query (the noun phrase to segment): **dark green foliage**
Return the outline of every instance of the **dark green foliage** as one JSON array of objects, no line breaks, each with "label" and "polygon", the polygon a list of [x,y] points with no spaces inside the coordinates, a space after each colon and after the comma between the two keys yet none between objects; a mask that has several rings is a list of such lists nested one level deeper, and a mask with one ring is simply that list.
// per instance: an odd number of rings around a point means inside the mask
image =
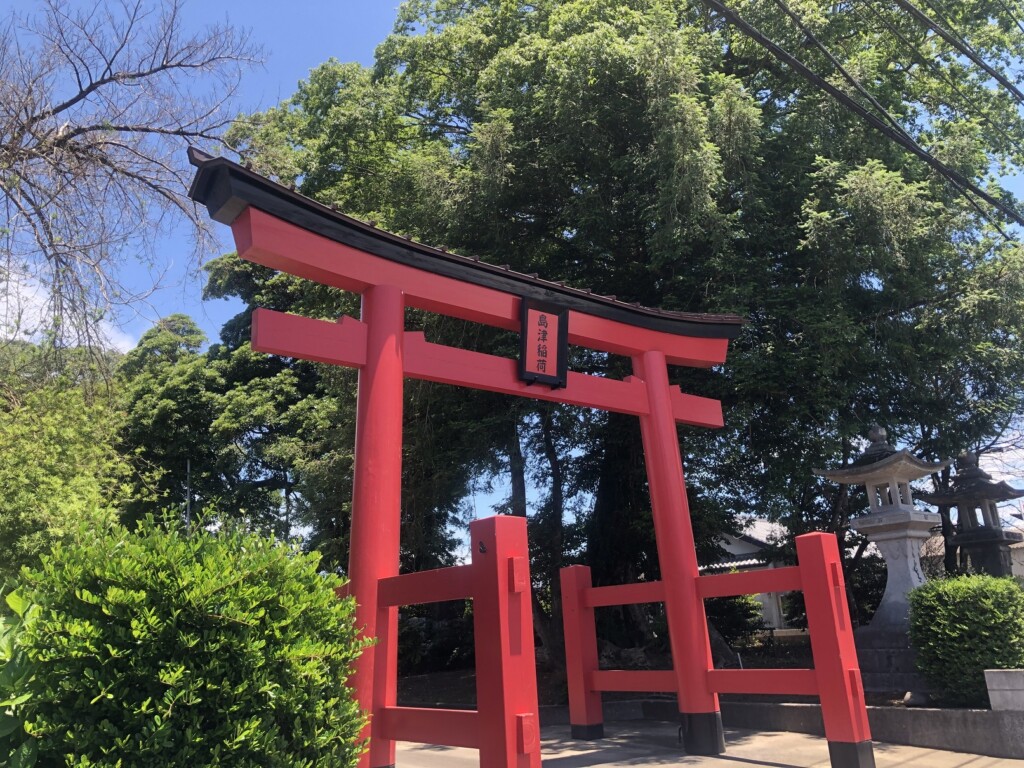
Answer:
[{"label": "dark green foliage", "polygon": [[400,609],[399,630],[399,676],[412,675],[445,670],[473,669],[475,655],[473,614],[472,601],[454,601],[434,604],[407,606]]},{"label": "dark green foliage", "polygon": [[984,669],[1008,669],[1024,667],[1024,589],[1013,580],[982,575],[974,575],[931,581],[911,592],[911,644],[918,652],[917,666],[935,692],[949,705],[979,707],[988,707],[988,696],[983,673]]},{"label": "dark green foliage", "polygon": [[715,627],[730,646],[744,645],[750,642],[757,633],[766,629],[760,604],[752,594],[730,597],[705,599],[705,609],[708,621]]},{"label": "dark green foliage", "polygon": [[353,601],[335,599],[339,578],[318,573],[319,556],[303,554],[279,542],[233,530],[187,534],[175,526],[165,529],[149,518],[135,534],[119,527],[102,534],[82,533],[77,543],[58,546],[38,570],[26,571],[14,598],[38,605],[37,611],[16,634],[15,646],[33,668],[33,675],[14,692],[30,697],[12,708],[38,746],[40,764],[48,766],[294,766],[343,767],[357,764],[363,718],[344,683],[360,648],[353,622]]}]

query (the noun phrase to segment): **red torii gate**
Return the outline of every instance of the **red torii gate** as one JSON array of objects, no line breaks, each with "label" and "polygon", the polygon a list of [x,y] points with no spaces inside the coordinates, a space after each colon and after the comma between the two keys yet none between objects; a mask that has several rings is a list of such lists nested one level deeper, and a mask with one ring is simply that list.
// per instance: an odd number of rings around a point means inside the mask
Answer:
[{"label": "red torii gate", "polygon": [[[640,418],[662,578],[657,598],[665,603],[674,665],[670,689],[676,691],[687,753],[716,754],[725,750],[716,688],[708,681],[713,668],[676,428],[677,423],[711,427],[723,426],[720,402],[683,393],[669,382],[667,365],[707,367],[725,362],[728,340],[736,336],[742,319],[732,316],[673,313],[624,303],[418,244],[338,213],[227,160],[189,152],[198,169],[190,195],[207,206],[213,219],[231,226],[240,258],[362,295],[362,317],[329,322],[260,309],[252,316],[254,350],[359,368],[356,450],[349,578],[357,603],[357,621],[378,643],[363,653],[355,668],[354,685],[361,707],[371,714],[370,748],[360,765],[366,768],[394,766],[394,738],[421,740],[469,725],[464,718],[448,729],[437,716],[396,707],[398,604],[467,597],[454,586],[457,579],[435,571],[413,588],[413,575],[398,576],[403,382],[408,377],[635,415]],[[632,358],[634,375],[622,381],[570,372],[553,387],[525,381],[517,361],[426,342],[423,333],[405,331],[405,308],[415,308],[515,331],[525,325],[527,302],[559,308],[568,343]],[[530,623],[529,608],[512,617],[502,633],[515,635],[513,652],[507,650],[493,664],[518,663],[521,674],[502,674],[496,682],[505,701],[493,733],[506,741],[500,758],[481,758],[482,766],[537,766],[535,679],[522,680],[523,659],[533,660],[532,643],[519,642]],[[508,575],[498,572],[496,585],[514,592],[529,588],[523,547],[511,544]],[[867,732],[865,725],[841,739],[860,752]],[[580,736],[588,734],[589,720],[573,728]],[[428,582],[443,596],[429,596]],[[480,744],[439,739],[433,743]],[[495,628],[509,617],[495,616]]]}]

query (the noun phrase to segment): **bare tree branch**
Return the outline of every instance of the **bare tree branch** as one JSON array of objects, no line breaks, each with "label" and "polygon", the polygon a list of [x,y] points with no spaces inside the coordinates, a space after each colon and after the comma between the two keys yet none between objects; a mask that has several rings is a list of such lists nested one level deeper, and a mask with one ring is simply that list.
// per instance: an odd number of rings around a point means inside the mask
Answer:
[{"label": "bare tree branch", "polygon": [[181,16],[182,0],[129,0],[78,6],[57,0],[42,0],[38,11],[24,18],[13,13],[0,22],[0,290],[0,337],[10,336],[11,300],[20,290],[43,290],[49,298],[41,324],[60,341],[95,343],[100,322],[112,310],[138,298],[139,290],[129,290],[123,278],[123,267],[132,262],[152,265],[159,236],[184,219],[194,235],[193,261],[212,245],[206,220],[187,197],[189,174],[184,149],[194,143],[216,152],[222,132],[231,124],[230,106],[245,68],[259,61],[262,52],[250,42],[247,34],[225,25],[210,26],[196,34],[184,30]]}]

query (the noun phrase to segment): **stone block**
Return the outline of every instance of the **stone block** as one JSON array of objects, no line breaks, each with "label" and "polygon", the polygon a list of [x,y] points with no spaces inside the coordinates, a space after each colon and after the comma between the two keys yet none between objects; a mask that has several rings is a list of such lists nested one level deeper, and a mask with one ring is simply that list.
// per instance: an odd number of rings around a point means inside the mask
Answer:
[{"label": "stone block", "polygon": [[1024,711],[1024,669],[1015,669],[1013,670],[984,670],[985,677],[991,706],[993,710]]}]

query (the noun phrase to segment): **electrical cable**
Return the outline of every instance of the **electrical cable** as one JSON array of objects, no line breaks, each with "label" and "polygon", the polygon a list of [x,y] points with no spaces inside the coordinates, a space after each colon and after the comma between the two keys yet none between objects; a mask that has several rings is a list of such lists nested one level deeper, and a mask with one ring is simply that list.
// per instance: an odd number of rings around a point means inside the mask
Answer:
[{"label": "electrical cable", "polygon": [[1024,103],[1024,93],[1019,89],[1001,73],[987,63],[964,41],[954,35],[929,17],[907,0],[893,0],[897,5],[931,30],[986,72],[1013,94],[1015,99],[1020,103]]},{"label": "electrical cable", "polygon": [[[801,18],[782,0],[773,0],[795,24],[805,36],[830,62],[849,84],[862,94],[904,139],[911,142],[916,146],[921,146],[889,112],[853,75],[849,73],[838,59],[817,37],[803,22]],[[985,210],[974,198],[967,194],[968,190],[955,180],[949,179],[950,183],[962,194],[977,212],[991,221]],[[997,222],[992,222],[1003,237],[1010,239]]]},{"label": "electrical cable", "polygon": [[[943,80],[966,104],[968,108],[967,115],[972,111],[976,114],[983,114],[984,110],[977,103],[946,70],[936,65],[935,62],[924,57],[913,42],[906,38],[900,30],[888,19],[880,13],[875,4],[869,1],[860,3],[852,3],[850,7],[854,14],[858,19],[862,18],[858,6],[862,6],[868,10],[878,22],[882,24],[890,34],[908,48],[912,57],[918,64]],[[1011,137],[1001,125],[995,123],[988,126],[1001,136],[1009,148],[1020,153],[1016,140]],[[909,68],[905,70],[908,77],[919,79],[918,75]],[[945,105],[952,110],[961,112],[952,103],[946,102]]]},{"label": "electrical cable", "polygon": [[1021,32],[1024,33],[1024,26],[1014,13],[1008,4],[1003,0],[996,0],[1009,17],[1016,25]]},{"label": "electrical cable", "polygon": [[907,138],[913,140],[903,127],[873,95],[854,77],[849,73],[838,59],[813,33],[803,22],[801,18],[782,0],[774,0],[775,4],[791,19],[805,36],[829,61],[849,84],[867,100],[886,120],[897,131]]},{"label": "electrical cable", "polygon": [[820,76],[745,20],[719,0],[703,0],[707,5],[793,70],[798,75],[827,93],[848,109],[858,115],[879,132],[917,157],[955,185],[969,191],[991,205],[1017,224],[1024,226],[1024,216],[1011,206],[987,192],[931,154],[911,139],[896,131],[850,96]]}]

